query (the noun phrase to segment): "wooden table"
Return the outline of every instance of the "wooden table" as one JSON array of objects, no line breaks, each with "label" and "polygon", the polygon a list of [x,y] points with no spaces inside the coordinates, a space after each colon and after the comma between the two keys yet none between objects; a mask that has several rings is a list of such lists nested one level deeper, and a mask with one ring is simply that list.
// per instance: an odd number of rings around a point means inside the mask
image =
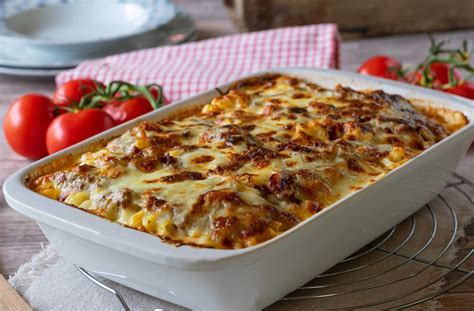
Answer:
[{"label": "wooden table", "polygon": [[[34,222],[8,208],[1,192],[0,197],[0,273],[6,276],[13,274],[20,265],[30,260],[30,257],[41,250],[43,244],[48,242]],[[341,68],[345,70],[355,70],[364,59],[376,54],[387,54],[392,55],[406,62],[413,62],[422,58],[429,45],[428,37],[424,34],[417,34],[392,37],[367,39],[345,42],[341,45]],[[223,35],[238,33],[237,29],[229,19],[225,9],[220,0],[205,0],[198,3],[191,0],[174,0],[179,4],[186,8],[196,19],[201,39]],[[54,81],[50,78],[43,79],[5,76],[0,75],[0,118],[2,125],[5,113],[9,103],[22,94],[29,92],[36,92],[50,94],[54,88]],[[12,173],[30,162],[14,154],[8,147],[2,134],[0,140],[0,184]],[[446,294],[440,299],[444,306],[459,307],[465,306],[468,302],[474,304],[474,289],[471,281],[466,285],[460,286],[456,290]],[[440,34],[435,35],[440,39],[460,40],[466,38],[474,42],[474,30]],[[462,161],[463,170],[474,172],[474,151],[472,147],[466,158]],[[466,241],[464,247],[472,247],[474,243],[474,216],[471,220],[471,226],[465,228],[466,234]]]}]

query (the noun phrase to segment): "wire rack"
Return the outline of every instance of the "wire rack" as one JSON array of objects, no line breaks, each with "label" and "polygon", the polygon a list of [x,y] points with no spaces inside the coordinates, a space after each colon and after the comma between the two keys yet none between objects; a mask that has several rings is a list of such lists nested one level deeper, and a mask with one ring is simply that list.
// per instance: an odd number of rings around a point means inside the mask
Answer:
[{"label": "wire rack", "polygon": [[[474,250],[465,250],[463,254],[457,254],[453,244],[460,235],[460,215],[472,215],[474,186],[473,182],[455,173],[453,179],[436,199],[426,205],[422,209],[334,267],[299,289],[272,305],[269,309],[283,307],[287,304],[296,307],[314,306],[316,301],[328,308],[361,309],[404,309],[429,301],[449,291],[463,283],[474,275]],[[120,293],[103,282],[81,267],[75,266],[85,277],[95,284],[115,295],[125,310],[130,310],[129,306]]]}]

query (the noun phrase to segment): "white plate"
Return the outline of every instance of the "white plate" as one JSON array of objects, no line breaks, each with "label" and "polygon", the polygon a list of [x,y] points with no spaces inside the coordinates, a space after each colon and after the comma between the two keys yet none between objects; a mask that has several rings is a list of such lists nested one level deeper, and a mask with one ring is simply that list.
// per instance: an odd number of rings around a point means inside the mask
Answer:
[{"label": "white plate", "polygon": [[[219,94],[212,90],[161,108],[38,161],[20,170],[5,181],[3,189],[6,201],[17,211],[37,221],[54,248],[69,261],[119,283],[157,297],[197,310],[260,310],[304,284],[385,232],[390,228],[418,210],[444,188],[457,164],[470,145],[474,137],[474,112],[471,101],[444,93],[389,80],[364,76],[342,71],[301,68],[288,68],[271,71],[297,76],[325,87],[334,88],[338,83],[358,90],[377,89],[415,99],[421,105],[448,107],[464,112],[471,123],[402,165],[371,185],[349,195],[275,238],[249,248],[232,250],[197,248],[189,246],[175,247],[150,234],[131,229],[42,196],[28,189],[24,183],[25,175],[45,164],[66,154],[82,152],[93,142],[117,135],[145,120],[159,120],[189,108],[203,105]],[[218,87],[227,90],[229,83]]]},{"label": "white plate", "polygon": [[167,0],[132,1],[128,0],[110,0],[106,1],[88,0],[67,0],[63,1],[53,0],[29,0],[0,3],[4,13],[0,20],[0,60],[0,65],[20,67],[48,67],[63,68],[73,66],[83,60],[102,57],[108,55],[157,45],[157,41],[162,41],[158,32],[165,26],[176,19],[178,8]]},{"label": "white plate", "polygon": [[19,76],[38,77],[53,77],[57,75],[61,70],[62,69],[34,69],[24,68],[8,67],[0,66],[0,74],[5,75]]},{"label": "white plate", "polygon": [[[55,60],[47,61],[31,57],[24,59],[25,53],[18,53],[15,55],[5,55],[0,52],[0,74],[23,76],[54,76],[62,70],[74,67],[85,59],[80,58],[68,61],[61,61]],[[144,48],[183,43],[195,40],[198,34],[194,22],[190,16],[180,12],[176,16],[169,24],[155,31],[149,33],[139,41],[144,44],[127,45],[131,51],[138,48]],[[97,57],[103,57],[110,53],[98,54]]]},{"label": "white plate", "polygon": [[105,1],[89,0],[38,0],[34,1],[20,1],[6,2],[2,4],[3,17],[0,23],[0,42],[4,43],[27,44],[37,47],[46,46],[56,46],[86,44],[118,39],[140,34],[157,28],[171,21],[176,14],[176,7],[167,0],[150,0],[146,1],[128,0],[109,0]]}]

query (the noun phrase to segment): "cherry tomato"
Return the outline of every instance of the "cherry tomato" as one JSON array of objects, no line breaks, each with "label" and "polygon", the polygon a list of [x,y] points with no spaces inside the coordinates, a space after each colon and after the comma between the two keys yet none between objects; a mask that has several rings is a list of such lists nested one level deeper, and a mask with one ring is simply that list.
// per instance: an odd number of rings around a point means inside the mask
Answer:
[{"label": "cherry tomato", "polygon": [[457,86],[444,90],[445,92],[463,97],[474,100],[474,85],[473,83],[465,82],[465,83],[457,85]]},{"label": "cherry tomato", "polygon": [[[151,95],[156,99],[158,99],[159,94],[159,90],[155,87],[152,87],[150,90]],[[169,104],[169,100],[163,95],[163,104],[165,105]]]},{"label": "cherry tomato", "polygon": [[3,128],[6,139],[9,144],[14,151],[21,155],[31,159],[37,159],[48,155],[45,139],[48,126],[52,122],[55,117],[55,107],[51,100],[47,97],[39,94],[26,94],[12,103],[5,116]]},{"label": "cherry tomato", "polygon": [[375,76],[394,80],[398,80],[398,77],[396,71],[402,69],[399,61],[391,57],[382,55],[380,56],[375,56],[367,60],[361,65],[357,71],[361,74]]},{"label": "cherry tomato", "polygon": [[112,119],[106,112],[101,109],[96,108],[80,110],[79,112],[71,112],[63,114],[53,120],[47,130],[46,137],[46,141],[47,149],[50,154],[56,152],[79,142],[108,129],[114,126],[114,123]]},{"label": "cherry tomato", "polygon": [[[450,65],[443,63],[435,62],[430,65],[430,75],[433,79],[433,87],[437,88],[442,85],[449,83],[449,73]],[[415,73],[415,84],[419,84],[422,77],[422,69],[421,69]],[[453,70],[453,76],[456,81],[463,79],[458,69]]]},{"label": "cherry tomato", "polygon": [[122,101],[123,102],[113,100],[106,104],[103,109],[111,116],[115,123],[117,125],[128,121],[153,110],[153,108],[147,99],[141,96],[137,96],[128,100]]},{"label": "cherry tomato", "polygon": [[90,93],[96,91],[98,87],[103,88],[104,85],[91,79],[79,79],[69,81],[63,84],[57,88],[53,95],[53,101],[56,105],[61,106],[69,106],[73,105],[78,104],[83,96]]},{"label": "cherry tomato", "polygon": [[[431,74],[439,84],[445,84],[449,83],[449,70],[450,68],[448,64],[442,63],[432,63],[430,66],[430,70]],[[459,71],[455,69],[453,72],[453,78],[457,81],[461,80],[463,78],[462,77]]]},{"label": "cherry tomato", "polygon": [[[117,93],[114,99],[110,100],[103,108],[114,120],[115,124],[117,125],[128,121],[153,110],[153,107],[146,98],[138,93],[131,93],[136,96],[126,100],[120,100],[119,97],[129,95],[131,94],[121,94]],[[150,87],[149,90],[154,99],[158,99],[160,95],[158,87]],[[169,103],[167,99],[163,96],[163,104],[167,104]]]}]

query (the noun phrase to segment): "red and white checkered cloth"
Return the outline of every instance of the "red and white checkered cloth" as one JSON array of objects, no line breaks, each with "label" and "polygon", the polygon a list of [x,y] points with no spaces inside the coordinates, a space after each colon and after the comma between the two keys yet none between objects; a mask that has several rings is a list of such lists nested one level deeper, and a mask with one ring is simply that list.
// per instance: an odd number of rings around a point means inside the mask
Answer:
[{"label": "red and white checkered cloth", "polygon": [[165,95],[173,102],[199,92],[207,90],[256,71],[281,67],[293,67],[302,66],[324,68],[338,68],[338,42],[339,38],[337,26],[333,24],[320,24],[298,27],[292,27],[249,33],[228,36],[180,45],[153,48],[115,55],[100,59],[84,62],[74,69],[62,72],[56,77],[56,83],[59,85],[69,80],[88,77],[107,83],[113,80],[123,80],[136,84],[158,83],[163,86]]}]

